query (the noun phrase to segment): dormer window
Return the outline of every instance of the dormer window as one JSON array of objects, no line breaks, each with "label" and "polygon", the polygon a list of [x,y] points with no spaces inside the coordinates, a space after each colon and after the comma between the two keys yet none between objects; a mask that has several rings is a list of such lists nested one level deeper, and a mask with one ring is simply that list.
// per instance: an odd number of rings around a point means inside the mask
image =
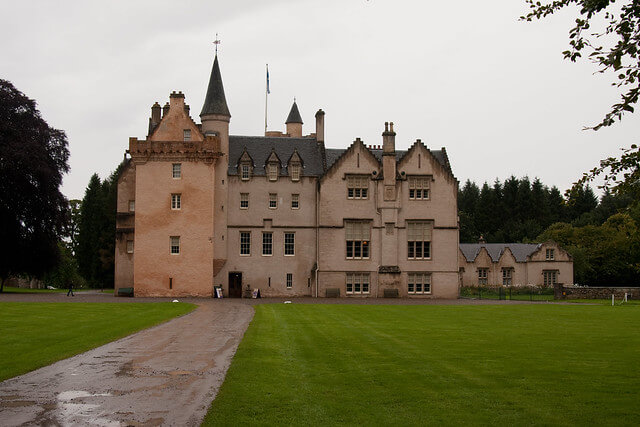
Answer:
[{"label": "dormer window", "polygon": [[268,164],[268,177],[269,181],[277,181],[278,177],[278,167],[277,163],[272,163]]},{"label": "dormer window", "polygon": [[289,170],[290,176],[292,181],[299,181],[300,179],[300,164],[298,163],[293,163],[289,165]]},{"label": "dormer window", "polygon": [[250,166],[248,163],[245,163],[241,164],[241,179],[244,181],[246,181],[250,179]]}]

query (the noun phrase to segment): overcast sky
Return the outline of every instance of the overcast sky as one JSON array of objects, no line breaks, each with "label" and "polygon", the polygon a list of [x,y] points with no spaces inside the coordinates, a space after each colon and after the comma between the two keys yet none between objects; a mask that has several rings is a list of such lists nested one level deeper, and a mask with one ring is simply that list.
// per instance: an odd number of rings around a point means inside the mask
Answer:
[{"label": "overcast sky", "polygon": [[156,101],[165,104],[172,90],[182,90],[198,123],[213,59],[215,33],[220,36],[219,60],[231,117],[230,134],[261,135],[264,129],[265,63],[270,69],[269,130],[281,130],[295,96],[302,116],[305,134],[315,131],[314,113],[321,107],[325,112],[326,146],[345,149],[358,136],[367,144],[380,144],[385,120],[395,122],[397,149],[407,149],[418,137],[431,148],[447,147],[454,173],[462,184],[467,178],[480,183],[512,175],[536,177],[563,190],[604,157],[617,154],[620,148],[639,142],[640,116],[627,116],[621,124],[595,132],[582,130],[583,126],[596,124],[619,97],[608,76],[594,75],[595,68],[589,63],[573,64],[561,57],[576,10],[569,10],[540,22],[526,23],[517,19],[528,10],[523,0],[465,0],[442,2],[388,0],[256,1],[36,1],[2,2],[3,24],[0,28],[0,75],[37,102],[47,123],[68,133],[71,171],[64,179],[63,192],[68,198],[81,198],[93,172],[105,179],[122,159],[130,136],[146,138],[150,106]]}]

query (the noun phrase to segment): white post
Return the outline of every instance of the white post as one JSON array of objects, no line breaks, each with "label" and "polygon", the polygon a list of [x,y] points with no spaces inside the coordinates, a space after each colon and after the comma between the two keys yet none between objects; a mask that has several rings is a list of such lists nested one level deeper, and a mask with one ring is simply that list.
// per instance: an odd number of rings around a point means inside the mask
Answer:
[{"label": "white post", "polygon": [[614,306],[614,304],[615,298],[613,293],[611,296],[611,302],[612,304],[610,305]]},{"label": "white post", "polygon": [[624,294],[624,301],[626,304],[627,300],[627,295],[628,295],[626,291]]}]

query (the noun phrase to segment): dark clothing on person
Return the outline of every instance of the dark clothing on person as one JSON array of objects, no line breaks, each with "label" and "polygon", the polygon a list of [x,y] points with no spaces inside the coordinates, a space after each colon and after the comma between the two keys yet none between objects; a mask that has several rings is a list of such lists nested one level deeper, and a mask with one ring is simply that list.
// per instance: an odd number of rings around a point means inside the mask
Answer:
[{"label": "dark clothing on person", "polygon": [[68,297],[70,293],[72,297],[73,295],[74,297],[73,289],[73,285],[71,284],[69,284],[69,289],[67,295]]}]

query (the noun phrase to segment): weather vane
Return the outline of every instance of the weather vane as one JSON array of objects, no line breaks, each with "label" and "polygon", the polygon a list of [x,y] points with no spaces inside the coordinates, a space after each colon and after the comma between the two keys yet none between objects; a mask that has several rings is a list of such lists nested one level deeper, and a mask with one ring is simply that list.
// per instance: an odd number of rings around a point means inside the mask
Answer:
[{"label": "weather vane", "polygon": [[215,44],[215,53],[217,57],[218,50],[218,46],[221,42],[218,37],[218,33],[216,33],[216,38],[213,43]]}]

